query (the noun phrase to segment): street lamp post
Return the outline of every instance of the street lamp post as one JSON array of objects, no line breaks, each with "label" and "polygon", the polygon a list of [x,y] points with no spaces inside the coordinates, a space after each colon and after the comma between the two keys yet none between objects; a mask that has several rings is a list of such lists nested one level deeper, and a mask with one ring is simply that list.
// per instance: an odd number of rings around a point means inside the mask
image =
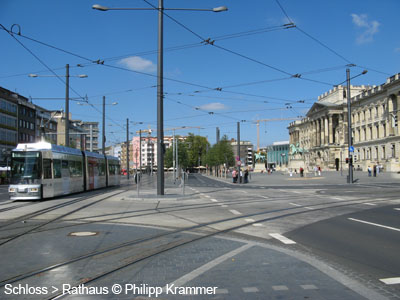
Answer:
[{"label": "street lamp post", "polygon": [[157,195],[164,195],[164,156],[165,148],[164,144],[163,115],[163,18],[164,10],[176,10],[199,11],[210,11],[217,12],[228,11],[227,7],[223,6],[211,9],[196,9],[174,8],[163,8],[163,0],[159,0],[158,4],[158,8],[110,8],[96,4],[92,6],[92,8],[100,11],[115,10],[158,10],[158,55],[157,78]]},{"label": "street lamp post", "polygon": [[347,97],[348,123],[348,148],[349,168],[348,183],[352,184],[353,182],[353,149],[352,133],[351,118],[351,96],[350,79],[353,79],[361,75],[367,74],[367,70],[365,70],[361,73],[357,75],[352,78],[350,78],[350,69],[346,69],[346,78],[347,92],[346,99]]}]

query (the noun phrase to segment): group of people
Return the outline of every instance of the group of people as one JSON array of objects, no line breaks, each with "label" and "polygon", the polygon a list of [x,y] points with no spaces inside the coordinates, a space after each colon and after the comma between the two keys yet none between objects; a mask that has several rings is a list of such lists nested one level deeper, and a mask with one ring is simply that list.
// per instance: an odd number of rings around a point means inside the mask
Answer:
[{"label": "group of people", "polygon": [[374,165],[372,169],[369,165],[367,169],[368,173],[368,176],[371,177],[373,172],[373,176],[376,177],[380,172],[382,168],[380,165]]},{"label": "group of people", "polygon": [[248,183],[249,181],[249,173],[248,169],[245,169],[245,170],[243,173],[241,168],[239,172],[235,169],[232,171],[232,175],[233,183]]}]

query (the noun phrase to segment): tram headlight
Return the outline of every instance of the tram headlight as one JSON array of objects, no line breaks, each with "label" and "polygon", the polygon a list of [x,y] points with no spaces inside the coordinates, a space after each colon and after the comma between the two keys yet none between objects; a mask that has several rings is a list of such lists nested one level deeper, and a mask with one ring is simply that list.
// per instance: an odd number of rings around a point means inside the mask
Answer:
[{"label": "tram headlight", "polygon": [[38,193],[39,192],[39,188],[30,188],[29,191],[31,193]]},{"label": "tram headlight", "polygon": [[9,188],[9,193],[15,193],[16,191],[16,189],[14,188]]}]

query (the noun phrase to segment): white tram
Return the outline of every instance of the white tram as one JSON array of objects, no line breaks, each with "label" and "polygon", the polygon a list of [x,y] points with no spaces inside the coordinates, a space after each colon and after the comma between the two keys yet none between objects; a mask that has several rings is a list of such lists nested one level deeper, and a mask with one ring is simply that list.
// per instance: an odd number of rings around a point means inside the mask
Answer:
[{"label": "white tram", "polygon": [[18,144],[17,148],[12,151],[11,158],[11,183],[9,187],[9,195],[11,200],[31,200],[47,198],[101,188],[120,184],[120,166],[118,158],[103,155],[86,151],[55,145],[45,142],[38,142],[40,143]]}]

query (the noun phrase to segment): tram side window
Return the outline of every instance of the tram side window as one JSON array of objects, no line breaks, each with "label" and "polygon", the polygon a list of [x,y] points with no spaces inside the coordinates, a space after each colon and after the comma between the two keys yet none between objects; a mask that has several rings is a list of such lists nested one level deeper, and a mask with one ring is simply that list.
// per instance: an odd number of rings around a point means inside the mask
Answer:
[{"label": "tram side window", "polygon": [[50,179],[52,178],[51,165],[51,159],[43,159],[43,173],[44,179]]},{"label": "tram side window", "polygon": [[61,160],[54,159],[53,162],[53,166],[54,178],[61,178]]},{"label": "tram side window", "polygon": [[98,164],[98,168],[99,176],[104,176],[105,174],[105,170],[106,166],[104,162],[105,161],[101,162]]},{"label": "tram side window", "polygon": [[76,164],[76,172],[77,176],[81,176],[79,177],[83,176],[83,172],[82,163],[81,161],[77,161],[75,162]]}]

